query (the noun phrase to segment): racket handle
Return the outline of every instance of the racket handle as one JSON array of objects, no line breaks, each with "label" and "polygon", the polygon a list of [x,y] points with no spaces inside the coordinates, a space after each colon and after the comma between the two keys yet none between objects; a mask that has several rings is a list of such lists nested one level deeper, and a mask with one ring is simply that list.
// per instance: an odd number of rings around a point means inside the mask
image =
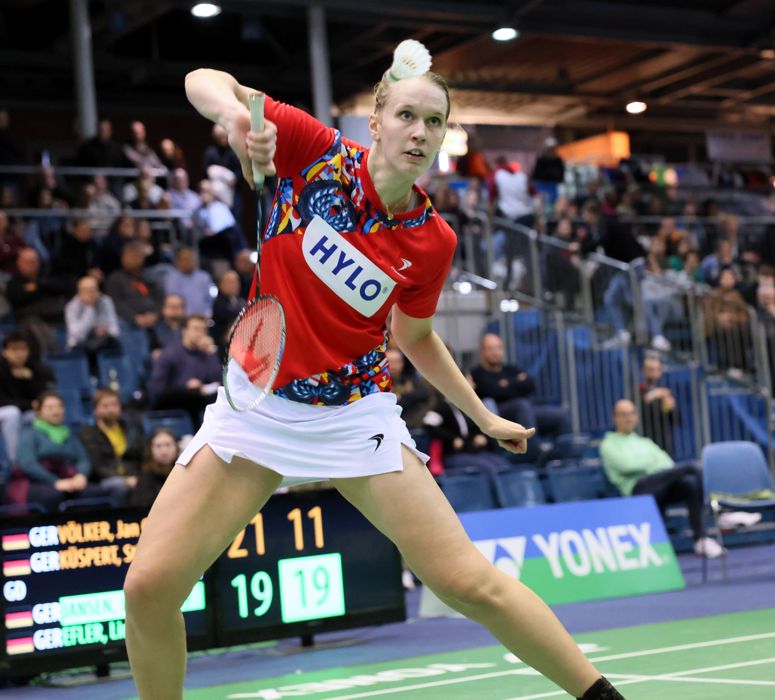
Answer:
[{"label": "racket handle", "polygon": [[[265,95],[262,93],[252,93],[249,97],[249,105],[251,126],[251,130],[255,132],[261,132],[264,128],[264,107]],[[259,191],[264,181],[264,174],[258,170],[254,163],[252,168],[254,184],[257,192]]]}]

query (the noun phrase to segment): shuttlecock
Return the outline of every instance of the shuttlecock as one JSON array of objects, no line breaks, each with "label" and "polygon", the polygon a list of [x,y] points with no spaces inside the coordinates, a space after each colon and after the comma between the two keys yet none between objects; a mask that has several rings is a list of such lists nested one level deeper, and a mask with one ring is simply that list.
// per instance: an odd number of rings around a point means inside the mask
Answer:
[{"label": "shuttlecock", "polygon": [[432,60],[430,54],[424,45],[418,41],[410,39],[402,42],[395,48],[393,62],[388,72],[388,78],[393,82],[403,79],[422,75],[430,69]]}]

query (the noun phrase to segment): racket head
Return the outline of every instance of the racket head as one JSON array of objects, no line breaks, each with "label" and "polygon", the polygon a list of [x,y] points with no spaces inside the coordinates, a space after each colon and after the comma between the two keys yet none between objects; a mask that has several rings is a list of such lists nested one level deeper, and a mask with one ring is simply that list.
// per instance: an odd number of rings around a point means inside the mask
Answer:
[{"label": "racket head", "polygon": [[[262,295],[251,300],[242,310],[232,326],[229,336],[223,372],[223,382],[226,398],[233,409],[240,412],[248,411],[256,407],[271,391],[278,373],[284,352],[286,333],[285,314],[282,306],[276,297],[269,295]],[[246,392],[242,387],[235,384],[235,377],[229,377],[229,365],[234,361],[243,371],[256,391]]]}]

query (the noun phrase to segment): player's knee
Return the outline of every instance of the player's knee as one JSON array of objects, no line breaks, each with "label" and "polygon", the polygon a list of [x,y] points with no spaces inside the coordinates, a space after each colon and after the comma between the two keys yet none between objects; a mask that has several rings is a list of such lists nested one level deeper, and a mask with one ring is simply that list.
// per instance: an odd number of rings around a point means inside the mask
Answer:
[{"label": "player's knee", "polygon": [[481,563],[454,570],[437,583],[433,590],[440,599],[454,609],[470,617],[477,617],[477,612],[483,612],[497,607],[502,595],[502,583],[496,569],[489,564]]},{"label": "player's knee", "polygon": [[173,588],[170,582],[175,580],[169,576],[169,572],[146,566],[138,566],[132,565],[127,572],[123,587],[127,617],[136,619],[157,616],[163,612],[176,611],[183,601],[177,599],[181,596]]}]

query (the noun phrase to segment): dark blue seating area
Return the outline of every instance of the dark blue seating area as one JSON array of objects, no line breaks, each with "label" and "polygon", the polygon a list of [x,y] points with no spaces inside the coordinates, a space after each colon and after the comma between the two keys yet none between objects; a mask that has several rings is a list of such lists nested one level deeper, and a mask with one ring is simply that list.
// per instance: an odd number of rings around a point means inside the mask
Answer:
[{"label": "dark blue seating area", "polygon": [[165,411],[148,411],[143,414],[142,419],[143,430],[148,438],[158,428],[165,428],[171,431],[179,441],[185,435],[190,435],[194,433],[190,414],[183,410],[167,410]]}]

